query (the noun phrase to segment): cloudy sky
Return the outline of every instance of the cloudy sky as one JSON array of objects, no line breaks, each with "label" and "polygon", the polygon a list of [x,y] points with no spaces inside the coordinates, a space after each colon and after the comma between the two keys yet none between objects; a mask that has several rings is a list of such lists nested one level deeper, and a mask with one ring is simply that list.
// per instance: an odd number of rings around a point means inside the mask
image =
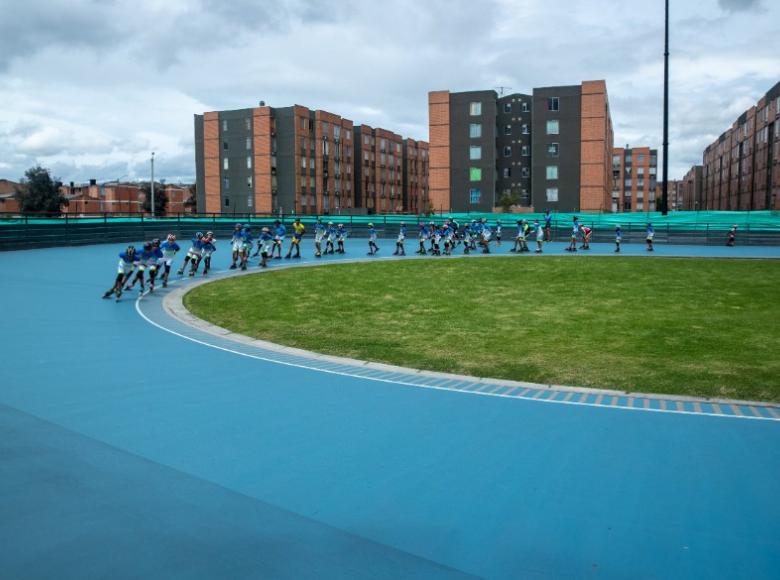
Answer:
[{"label": "cloudy sky", "polygon": [[[584,79],[607,79],[617,144],[662,146],[663,1],[587,0],[387,0],[382,2],[339,0],[0,0],[3,25],[0,37],[0,177],[18,179],[28,167],[41,162],[65,181],[135,179],[147,176],[150,151],[156,151],[157,175],[172,181],[192,181],[194,176],[193,113],[253,106],[261,99],[273,106],[301,105],[329,110],[361,123],[384,127],[414,138],[427,139],[427,92],[434,89],[467,90],[506,86],[523,93],[535,87],[578,83]],[[702,150],[780,79],[780,3],[776,0],[672,0],[672,74],[670,178],[680,176],[701,158]]]}]

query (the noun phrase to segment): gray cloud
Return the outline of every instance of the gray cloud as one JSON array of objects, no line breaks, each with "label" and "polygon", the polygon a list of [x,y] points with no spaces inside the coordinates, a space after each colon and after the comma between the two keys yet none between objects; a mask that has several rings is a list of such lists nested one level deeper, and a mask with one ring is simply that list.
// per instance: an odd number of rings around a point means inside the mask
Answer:
[{"label": "gray cloud", "polygon": [[[540,86],[578,83],[584,79],[607,78],[617,143],[660,147],[663,11],[637,10],[630,3],[607,0],[560,0],[554,8],[543,0],[393,0],[378,2],[302,0],[169,1],[91,0],[0,0],[0,12],[13,20],[0,37],[0,177],[18,178],[35,161],[54,167],[65,180],[112,179],[125,174],[138,178],[148,173],[148,153],[157,151],[158,173],[173,180],[194,178],[193,113],[251,106],[261,99],[276,107],[299,104],[336,112],[356,122],[382,126],[416,139],[427,139],[427,92],[434,89],[469,90],[507,85],[519,93]],[[756,1],[702,0],[697,3],[676,3],[672,15],[672,175],[679,175],[700,158],[703,147],[780,78],[779,44],[773,25],[780,17],[780,5]],[[732,33],[736,25],[748,19],[753,35],[767,39],[758,45]],[[756,20],[747,10],[761,8],[766,16]]]},{"label": "gray cloud", "polygon": [[724,10],[730,12],[737,12],[753,10],[761,7],[761,0],[718,0],[719,7]]}]

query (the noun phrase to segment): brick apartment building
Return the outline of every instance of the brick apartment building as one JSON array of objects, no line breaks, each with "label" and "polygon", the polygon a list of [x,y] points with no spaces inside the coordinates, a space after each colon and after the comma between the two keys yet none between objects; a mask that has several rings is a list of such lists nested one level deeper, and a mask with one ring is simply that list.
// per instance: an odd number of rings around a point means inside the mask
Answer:
[{"label": "brick apartment building", "polygon": [[[408,200],[413,198],[404,179],[405,153],[425,148],[419,144],[411,150],[404,147],[403,137],[386,130],[354,125],[352,121],[331,113],[299,106],[272,108],[261,102],[259,107],[229,111],[209,112],[195,116],[197,207],[200,212],[245,213],[279,212],[305,214],[398,212],[409,211]],[[427,165],[414,169],[425,172]]]},{"label": "brick apartment building", "polygon": [[612,154],[612,185],[611,212],[643,212],[656,210],[657,172],[657,150],[646,147],[631,147],[627,145],[623,148],[614,148]]},{"label": "brick apartment building", "polygon": [[354,126],[354,141],[356,145],[355,172],[355,206],[366,209],[372,213],[404,212],[403,195],[403,153],[404,141],[401,136],[383,129],[375,129],[366,125]]},{"label": "brick apartment building", "polygon": [[752,107],[746,111],[713,143],[705,149],[703,157],[703,210],[751,210],[780,209],[780,81]]},{"label": "brick apartment building", "polygon": [[[683,207],[682,186],[682,180],[668,180],[667,197],[667,203],[668,211],[682,211]],[[662,196],[662,186],[660,183],[656,188],[656,199],[660,200]]]},{"label": "brick apartment building", "polygon": [[403,156],[404,163],[403,168],[403,182],[405,186],[402,192],[402,205],[408,212],[417,214],[427,212],[429,204],[428,178],[429,174],[429,147],[427,142],[410,139],[406,139],[403,144],[404,149]]},{"label": "brick apartment building", "polygon": [[537,88],[530,94],[513,94],[499,97],[494,90],[453,93],[446,90],[429,92],[430,173],[429,184],[431,203],[437,211],[494,211],[505,194],[511,195],[517,204],[529,208],[563,211],[609,211],[611,204],[613,131],[605,81],[585,81],[581,85]]},{"label": "brick apartment building", "polygon": [[694,165],[678,183],[678,203],[675,209],[681,211],[696,211],[704,209],[703,192],[703,166],[699,165]]}]

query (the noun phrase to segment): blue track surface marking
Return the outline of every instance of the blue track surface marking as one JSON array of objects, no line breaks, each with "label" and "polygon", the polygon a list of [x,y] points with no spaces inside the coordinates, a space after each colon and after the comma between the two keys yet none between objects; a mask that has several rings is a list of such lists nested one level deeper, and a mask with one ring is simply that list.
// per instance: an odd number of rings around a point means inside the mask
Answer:
[{"label": "blue track surface marking", "polygon": [[[369,578],[457,577],[459,573],[491,578],[776,578],[780,565],[780,423],[773,407],[755,408],[766,420],[756,418],[750,406],[738,405],[744,417],[712,417],[693,409],[644,412],[653,399],[628,394],[625,404],[604,396],[603,408],[530,398],[539,389],[471,394],[462,391],[485,383],[419,388],[268,362],[205,346],[163,331],[138,316],[134,300],[102,301],[98,297],[111,281],[118,245],[2,253],[0,263],[7,273],[0,311],[5,337],[0,386],[0,578],[180,577]],[[655,255],[778,257],[779,248],[694,248],[659,245]],[[140,301],[145,313],[159,310],[162,321],[188,332],[193,329],[163,314],[158,292]],[[700,402],[701,412],[735,414],[723,405]],[[225,242],[214,257],[217,271],[226,267]],[[257,352],[257,348],[221,339],[235,351]],[[363,241],[351,240],[347,251],[363,257]],[[567,403],[576,403],[583,395],[566,391]],[[611,253],[611,247],[594,247],[593,254]],[[626,245],[624,255],[643,251]]]}]

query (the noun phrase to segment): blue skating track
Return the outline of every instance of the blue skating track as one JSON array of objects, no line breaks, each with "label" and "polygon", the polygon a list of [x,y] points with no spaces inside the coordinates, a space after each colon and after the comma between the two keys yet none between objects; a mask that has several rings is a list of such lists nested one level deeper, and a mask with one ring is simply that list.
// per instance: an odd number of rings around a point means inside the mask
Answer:
[{"label": "blue skating track", "polygon": [[[0,253],[4,276],[0,320],[4,332],[0,381],[0,579],[124,578],[281,578],[288,579],[371,578],[768,578],[780,578],[780,409],[763,407],[633,399],[459,384],[455,381],[418,382],[401,373],[360,371],[326,363],[308,365],[197,331],[168,316],[161,306],[164,295],[190,279],[136,302],[136,291],[117,304],[99,297],[112,280],[120,244]],[[667,256],[780,257],[780,248],[658,246],[651,260]],[[223,240],[215,257],[215,278],[225,275],[229,249]],[[349,240],[347,259],[365,258],[365,240]],[[624,255],[646,254],[642,245],[624,245]],[[311,262],[311,238],[304,240],[304,263]],[[592,254],[611,254],[612,245],[595,245]],[[563,255],[563,244],[550,244],[545,253]],[[383,242],[381,257],[393,251],[391,242]]]}]

